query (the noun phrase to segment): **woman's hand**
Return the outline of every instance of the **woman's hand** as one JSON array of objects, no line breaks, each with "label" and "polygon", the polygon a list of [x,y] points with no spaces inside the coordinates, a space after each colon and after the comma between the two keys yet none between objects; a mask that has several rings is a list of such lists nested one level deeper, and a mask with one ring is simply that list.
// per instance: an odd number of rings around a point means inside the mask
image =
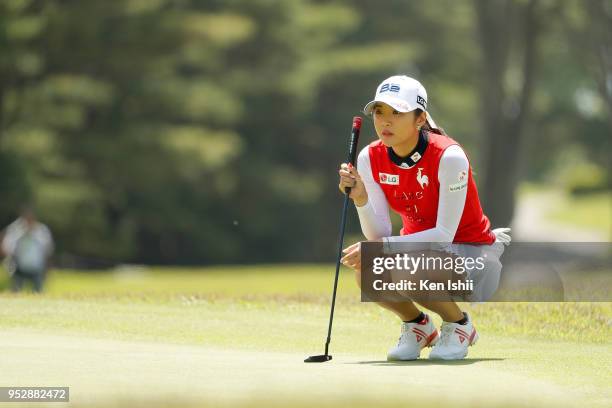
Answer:
[{"label": "woman's hand", "polygon": [[358,271],[361,267],[361,245],[364,243],[372,243],[376,242],[378,243],[382,243],[382,240],[369,240],[367,241],[358,242],[347,247],[341,251],[345,254],[341,259],[342,264],[350,268]]},{"label": "woman's hand", "polygon": [[344,249],[343,250],[344,255],[341,260],[342,264],[352,269],[356,270],[360,270],[361,266],[361,241],[351,245]]},{"label": "woman's hand", "polygon": [[339,172],[340,178],[339,189],[344,194],[347,187],[352,188],[349,196],[354,202],[356,206],[360,207],[367,204],[368,196],[363,182],[360,176],[352,164],[342,163]]}]

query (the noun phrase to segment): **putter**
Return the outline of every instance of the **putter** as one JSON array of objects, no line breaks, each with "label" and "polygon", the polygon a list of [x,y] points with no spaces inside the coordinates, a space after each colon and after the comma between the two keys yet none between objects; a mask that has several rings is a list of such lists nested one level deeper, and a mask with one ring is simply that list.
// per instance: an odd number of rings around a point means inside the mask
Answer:
[{"label": "putter", "polygon": [[[347,210],[349,201],[350,187],[345,188],[345,194],[341,220],[337,255],[335,275],[329,321],[328,331],[325,346],[325,354],[310,356],[304,360],[305,363],[322,362],[330,361],[332,357],[329,353],[329,346],[331,339],[331,335],[336,296],[340,265],[342,254],[343,240],[345,231]],[[351,135],[349,143],[349,149],[348,160],[354,167],[356,159],[356,152],[362,121],[361,117],[357,116],[353,118]]]}]

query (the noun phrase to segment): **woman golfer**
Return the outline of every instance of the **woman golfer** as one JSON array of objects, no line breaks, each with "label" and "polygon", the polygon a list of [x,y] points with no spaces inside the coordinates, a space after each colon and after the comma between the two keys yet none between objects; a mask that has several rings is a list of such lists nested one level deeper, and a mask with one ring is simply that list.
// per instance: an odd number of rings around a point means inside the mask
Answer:
[{"label": "woman golfer", "polygon": [[[501,268],[499,258],[510,239],[507,228],[492,231],[489,219],[483,213],[467,155],[459,144],[439,131],[427,112],[427,94],[420,82],[407,76],[391,76],[378,86],[374,100],[365,106],[364,113],[372,116],[378,140],[365,147],[359,154],[356,168],[343,162],[339,171],[341,192],[351,186],[350,197],[356,205],[362,230],[367,240],[383,242],[385,247],[391,247],[396,243],[436,243],[445,251],[459,257],[484,257],[484,268],[467,270],[467,278],[473,280],[475,300],[485,300],[493,294],[498,285]],[[452,301],[419,301],[418,304],[438,314],[444,320],[439,333],[428,315],[422,312],[413,301],[398,302],[378,302],[379,305],[394,312],[403,321],[399,343],[388,352],[388,360],[413,360],[419,358],[422,349],[429,346],[433,348],[428,358],[451,360],[465,358],[469,346],[475,344],[478,337],[471,318]],[[361,274],[360,256],[361,244],[357,243],[344,249],[343,264],[355,270],[359,284]],[[399,236],[392,235],[389,206],[402,217],[403,225]]]}]

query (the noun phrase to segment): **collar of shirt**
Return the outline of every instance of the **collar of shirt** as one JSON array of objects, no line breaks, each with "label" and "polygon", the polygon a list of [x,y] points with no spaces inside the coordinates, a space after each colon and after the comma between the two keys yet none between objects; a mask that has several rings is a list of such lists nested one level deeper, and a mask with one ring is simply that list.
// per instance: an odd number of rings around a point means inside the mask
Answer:
[{"label": "collar of shirt", "polygon": [[414,149],[405,157],[401,157],[396,154],[391,147],[388,147],[387,150],[389,158],[393,163],[400,167],[404,169],[408,169],[414,166],[418,161],[422,159],[429,142],[429,137],[426,131],[422,129],[419,134],[419,139]]}]

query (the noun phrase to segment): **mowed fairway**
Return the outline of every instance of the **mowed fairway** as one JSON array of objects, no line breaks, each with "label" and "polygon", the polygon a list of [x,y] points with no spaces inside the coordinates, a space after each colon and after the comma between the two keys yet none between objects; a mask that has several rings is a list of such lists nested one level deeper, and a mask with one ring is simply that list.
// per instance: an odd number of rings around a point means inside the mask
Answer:
[{"label": "mowed fairway", "polygon": [[331,350],[334,360],[323,364],[303,364],[305,356],[323,353],[334,267],[326,265],[187,269],[127,269],[95,274],[60,272],[52,276],[45,296],[0,294],[0,386],[70,386],[71,406],[128,407],[193,406],[424,406],[557,406],[612,406],[612,359],[612,308],[610,303],[467,304],[482,338],[465,360],[454,362],[431,362],[425,359],[406,363],[386,363],[386,350],[399,336],[398,321],[374,304],[362,304],[350,271],[342,271]]}]

